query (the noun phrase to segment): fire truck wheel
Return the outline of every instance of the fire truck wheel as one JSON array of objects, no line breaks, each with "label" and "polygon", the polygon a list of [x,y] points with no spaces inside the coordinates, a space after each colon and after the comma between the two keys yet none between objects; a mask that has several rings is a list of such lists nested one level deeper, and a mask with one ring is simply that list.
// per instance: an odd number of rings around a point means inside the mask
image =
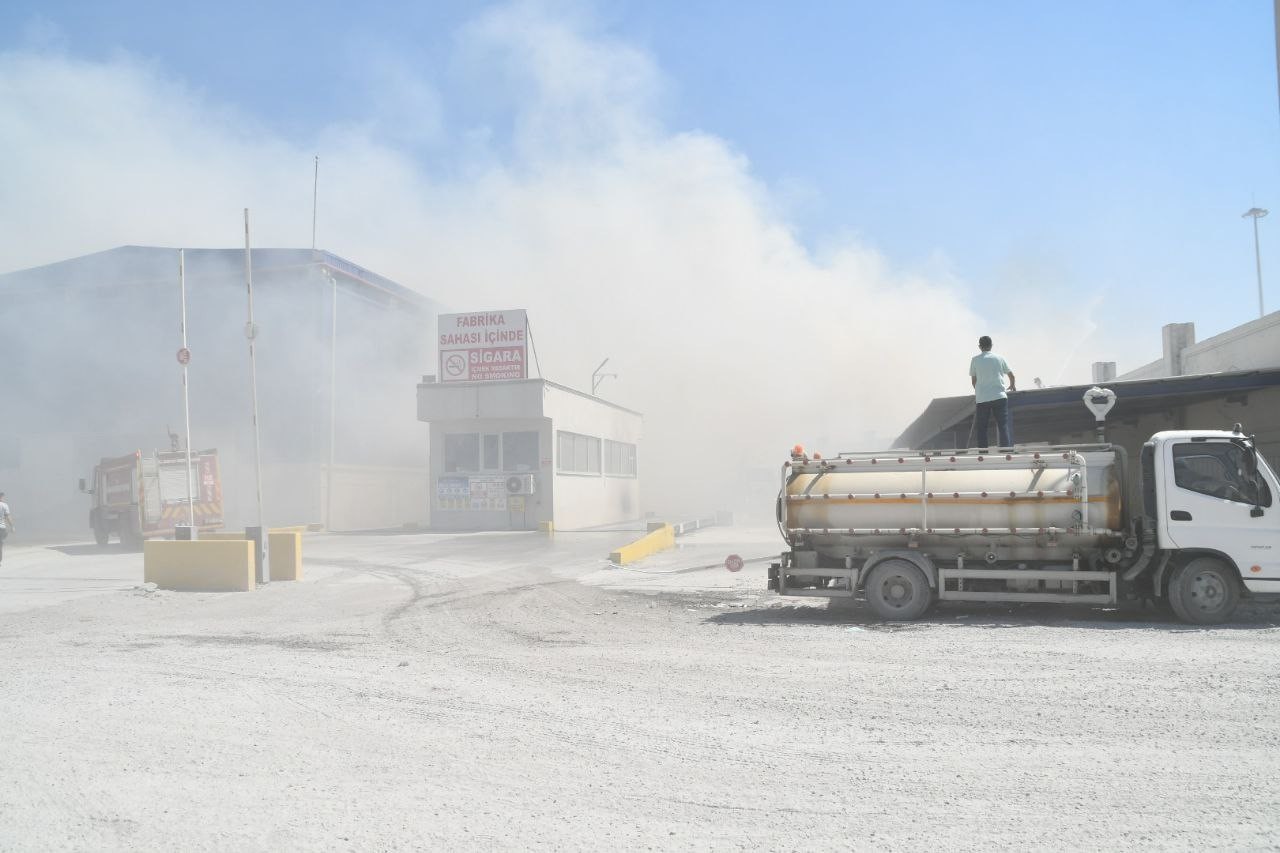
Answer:
[{"label": "fire truck wheel", "polygon": [[906,621],[917,619],[932,605],[933,595],[924,572],[911,561],[900,559],[890,559],[876,566],[869,575],[864,586],[867,602],[876,614],[885,620]]},{"label": "fire truck wheel", "polygon": [[1209,557],[1197,557],[1176,569],[1169,581],[1168,599],[1172,608],[1181,620],[1195,624],[1216,624],[1227,621],[1235,611],[1240,597],[1240,585],[1237,575],[1220,560]]}]

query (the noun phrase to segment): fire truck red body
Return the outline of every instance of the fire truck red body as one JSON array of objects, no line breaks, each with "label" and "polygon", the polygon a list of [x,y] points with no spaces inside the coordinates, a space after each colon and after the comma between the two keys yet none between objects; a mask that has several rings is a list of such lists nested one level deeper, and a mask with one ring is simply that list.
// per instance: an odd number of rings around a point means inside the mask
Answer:
[{"label": "fire truck red body", "polygon": [[172,536],[175,526],[189,524],[194,513],[194,526],[205,532],[223,528],[223,506],[217,450],[205,450],[191,453],[190,492],[188,483],[186,451],[157,451],[145,456],[140,450],[125,456],[103,459],[94,469],[91,489],[84,489],[94,496],[89,520],[98,544],[105,545],[114,533],[123,544],[137,546],[145,539]]}]

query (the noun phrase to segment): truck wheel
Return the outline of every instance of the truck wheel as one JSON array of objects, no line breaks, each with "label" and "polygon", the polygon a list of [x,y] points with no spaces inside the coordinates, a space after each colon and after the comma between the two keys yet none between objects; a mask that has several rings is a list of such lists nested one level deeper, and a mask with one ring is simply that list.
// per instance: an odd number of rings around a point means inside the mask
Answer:
[{"label": "truck wheel", "polygon": [[933,593],[923,571],[912,562],[901,559],[890,559],[876,566],[869,574],[864,586],[867,602],[876,614],[885,620],[907,621],[919,618],[932,605]]},{"label": "truck wheel", "polygon": [[1236,609],[1240,597],[1239,580],[1233,571],[1219,560],[1207,557],[1198,557],[1177,568],[1170,579],[1168,589],[1168,601],[1177,616],[1184,621],[1195,624],[1216,624],[1227,621]]},{"label": "truck wheel", "polygon": [[95,523],[93,528],[95,541],[99,547],[108,545],[110,534],[109,528],[100,523]]}]

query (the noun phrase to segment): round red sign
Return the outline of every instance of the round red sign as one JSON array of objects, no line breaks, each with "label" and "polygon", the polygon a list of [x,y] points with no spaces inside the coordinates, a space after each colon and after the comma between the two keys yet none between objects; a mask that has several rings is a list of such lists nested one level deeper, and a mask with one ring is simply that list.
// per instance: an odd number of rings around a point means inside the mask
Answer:
[{"label": "round red sign", "polygon": [[178,363],[185,365],[189,363],[191,356],[190,350],[184,347],[178,350],[176,355]]},{"label": "round red sign", "polygon": [[739,555],[733,554],[727,557],[725,561],[725,568],[731,572],[738,572],[744,567],[744,561]]}]

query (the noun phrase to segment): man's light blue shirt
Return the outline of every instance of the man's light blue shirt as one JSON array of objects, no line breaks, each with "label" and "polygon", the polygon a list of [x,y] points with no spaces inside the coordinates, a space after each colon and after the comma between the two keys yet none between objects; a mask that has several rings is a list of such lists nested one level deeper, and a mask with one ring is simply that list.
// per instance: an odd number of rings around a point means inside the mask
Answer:
[{"label": "man's light blue shirt", "polygon": [[991,352],[985,352],[973,357],[970,367],[970,376],[976,378],[975,400],[978,404],[1006,398],[1003,376],[1011,371],[1003,358]]}]

